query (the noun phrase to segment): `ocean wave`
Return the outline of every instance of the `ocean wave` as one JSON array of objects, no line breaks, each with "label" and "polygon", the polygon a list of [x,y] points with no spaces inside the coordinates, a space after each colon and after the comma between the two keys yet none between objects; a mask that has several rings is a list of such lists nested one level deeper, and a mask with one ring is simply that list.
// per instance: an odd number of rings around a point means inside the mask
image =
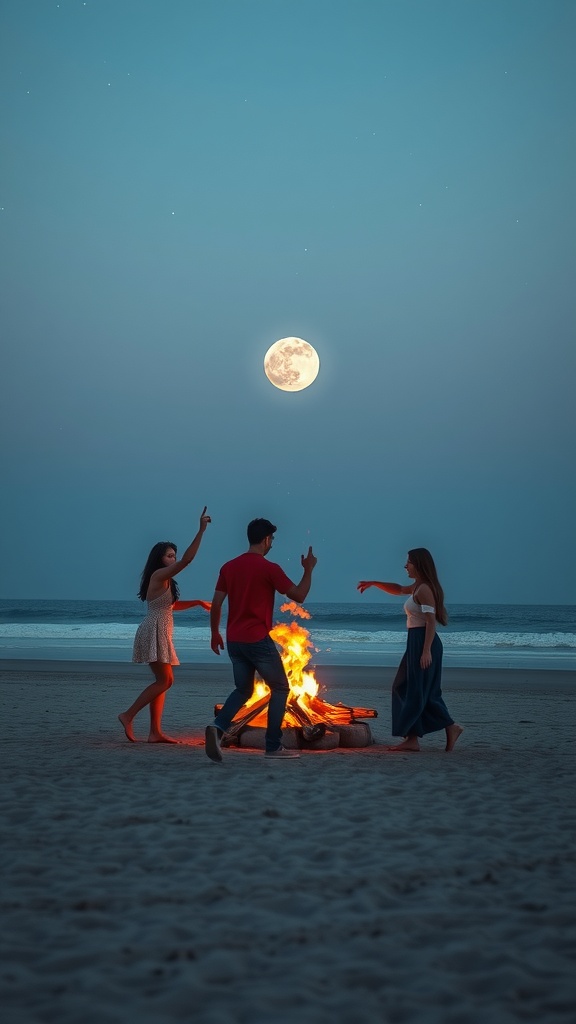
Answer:
[{"label": "ocean wave", "polygon": [[[0,624],[0,638],[21,638],[63,640],[71,639],[76,640],[128,640],[133,641],[136,631],[133,625],[121,623],[85,623],[72,624],[42,623],[7,624]],[[182,640],[198,638],[204,640],[210,636],[209,626],[200,627],[175,627],[174,636]]]},{"label": "ocean wave", "polygon": [[[0,623],[0,640],[23,639],[58,641],[89,641],[132,642],[135,634],[135,626],[128,623],[89,622],[59,623]],[[515,648],[572,650],[576,648],[576,633],[560,632],[540,633],[490,632],[474,631],[440,632],[442,642],[446,650]],[[320,629],[309,623],[309,631],[312,644],[319,649],[361,649],[395,651],[404,649],[406,641],[406,631],[384,630]],[[175,625],[174,636],[175,642],[186,646],[209,645],[210,630],[207,621],[203,626],[185,625]]]},{"label": "ocean wave", "polygon": [[[501,646],[513,647],[562,648],[571,649],[576,648],[576,633],[502,633],[475,631],[460,631],[453,633],[439,632],[444,647],[449,648],[475,647],[494,648]],[[389,631],[360,632],[348,630],[334,631],[310,629],[311,637],[316,645],[335,643],[348,643],[379,646],[383,648],[405,646],[406,638],[406,631],[399,632]]]},{"label": "ocean wave", "polygon": [[36,608],[32,610],[14,607],[0,609],[0,623],[50,623],[62,625],[70,623],[71,619],[75,622],[82,622],[107,623],[118,622],[138,624],[144,618],[142,609],[123,611],[119,614],[112,612],[108,615],[100,611],[95,613],[89,609],[84,609],[75,610],[71,616],[69,607],[60,610],[51,608],[47,610]]},{"label": "ocean wave", "polygon": [[[401,608],[399,612],[377,613],[314,613],[310,621],[317,625],[328,624],[332,626],[342,624],[343,629],[360,624],[363,629],[370,626],[376,626],[382,628],[385,623],[406,623],[406,616]],[[292,618],[287,615],[278,617],[288,621]]]},{"label": "ocean wave", "polygon": [[[0,604],[0,633],[5,645],[9,637],[59,639],[64,643],[85,639],[129,644],[145,613],[145,606],[138,600],[109,601],[77,600],[15,600],[1,599]],[[465,649],[471,645],[481,650],[495,649],[499,646],[512,648],[573,649],[576,612],[575,606],[477,605],[448,605],[449,622],[447,629],[439,631],[448,649]],[[313,618],[307,624],[316,647],[330,645],[338,649],[365,650],[375,657],[377,650],[400,652],[405,643],[405,619],[401,602],[358,602],[305,603]],[[198,608],[175,617],[176,639],[189,650],[204,647],[208,620],[206,614]],[[277,606],[274,621],[289,621],[290,617],[280,612]],[[223,631],[227,617],[224,613],[222,623]]]}]

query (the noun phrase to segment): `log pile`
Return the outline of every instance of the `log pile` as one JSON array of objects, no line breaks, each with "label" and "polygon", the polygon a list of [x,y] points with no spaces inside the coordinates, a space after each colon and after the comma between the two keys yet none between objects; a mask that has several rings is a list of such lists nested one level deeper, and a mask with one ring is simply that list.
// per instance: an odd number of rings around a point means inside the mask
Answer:
[{"label": "log pile", "polygon": [[[333,749],[337,747],[362,747],[371,745],[373,741],[369,725],[361,720],[377,718],[377,711],[368,708],[347,706],[340,702],[336,705],[329,704],[317,696],[308,698],[305,705],[291,693],[287,703],[285,715],[282,726],[283,732],[282,742],[284,746],[319,750]],[[267,694],[253,704],[242,708],[221,741],[223,746],[237,746],[263,749],[269,698]],[[216,716],[223,706],[218,703],[214,709]]]}]

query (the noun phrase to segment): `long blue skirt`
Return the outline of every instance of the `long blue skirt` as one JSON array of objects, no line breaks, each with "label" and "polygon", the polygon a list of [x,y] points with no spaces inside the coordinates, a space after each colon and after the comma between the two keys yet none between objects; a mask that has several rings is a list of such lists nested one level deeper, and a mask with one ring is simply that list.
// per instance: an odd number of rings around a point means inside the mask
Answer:
[{"label": "long blue skirt", "polygon": [[443,647],[439,635],[435,635],[431,648],[432,662],[428,669],[421,669],[420,663],[425,637],[425,627],[415,627],[408,630],[407,647],[392,685],[392,735],[397,736],[420,736],[443,729],[454,723],[442,698],[441,687],[441,680]]}]

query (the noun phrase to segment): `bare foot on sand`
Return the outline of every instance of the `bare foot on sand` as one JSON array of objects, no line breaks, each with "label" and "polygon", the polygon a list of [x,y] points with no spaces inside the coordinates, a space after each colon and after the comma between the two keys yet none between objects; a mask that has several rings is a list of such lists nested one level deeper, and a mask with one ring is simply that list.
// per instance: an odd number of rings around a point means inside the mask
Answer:
[{"label": "bare foot on sand", "polygon": [[406,738],[403,742],[394,746],[387,747],[386,750],[390,752],[419,752],[420,748],[418,740],[416,737]]},{"label": "bare foot on sand", "polygon": [[445,729],[447,740],[445,750],[448,752],[452,751],[458,739],[464,730],[463,727],[453,722],[453,724]]},{"label": "bare foot on sand", "polygon": [[124,729],[127,739],[132,742],[136,742],[132,727],[132,720],[128,718],[125,713],[118,714],[118,718]]},{"label": "bare foot on sand", "polygon": [[148,743],[166,743],[175,744],[179,743],[179,740],[170,737],[164,734],[160,733],[150,734],[148,738]]}]

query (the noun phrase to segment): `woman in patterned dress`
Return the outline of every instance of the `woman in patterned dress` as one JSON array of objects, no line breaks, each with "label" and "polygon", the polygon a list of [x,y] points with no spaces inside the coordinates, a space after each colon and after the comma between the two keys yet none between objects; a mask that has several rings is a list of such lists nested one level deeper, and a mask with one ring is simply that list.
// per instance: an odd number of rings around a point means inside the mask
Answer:
[{"label": "woman in patterned dress", "polygon": [[393,595],[409,595],[404,607],[407,617],[408,634],[406,651],[399,666],[392,688],[392,734],[403,737],[402,742],[388,749],[397,752],[420,751],[419,739],[429,733],[444,729],[446,733],[446,751],[451,752],[463,729],[451,717],[442,697],[441,682],[443,647],[436,630],[436,624],[446,625],[448,620],[444,604],[444,596],[432,556],[425,547],[409,550],[405,568],[408,576],[413,582],[408,585],[377,581],[361,581],[356,588],[362,593],[371,586]]},{"label": "woman in patterned dress", "polygon": [[132,724],[134,716],[146,706],[150,705],[150,727],[148,742],[153,743],[164,742],[173,743],[178,742],[162,732],[161,721],[166,693],[173,683],[172,666],[180,664],[172,642],[173,628],[173,612],[199,606],[209,612],[211,604],[203,600],[179,601],[179,589],[174,577],[192,562],[197,553],[207,526],[211,521],[204,506],[197,535],[178,561],[176,545],[170,542],[159,542],[151,550],[142,574],[139,595],[140,599],[147,602],[147,615],[138,628],[134,641],[133,662],[149,664],[156,681],[146,687],[130,707],[118,716],[129,741],[135,741]]}]

